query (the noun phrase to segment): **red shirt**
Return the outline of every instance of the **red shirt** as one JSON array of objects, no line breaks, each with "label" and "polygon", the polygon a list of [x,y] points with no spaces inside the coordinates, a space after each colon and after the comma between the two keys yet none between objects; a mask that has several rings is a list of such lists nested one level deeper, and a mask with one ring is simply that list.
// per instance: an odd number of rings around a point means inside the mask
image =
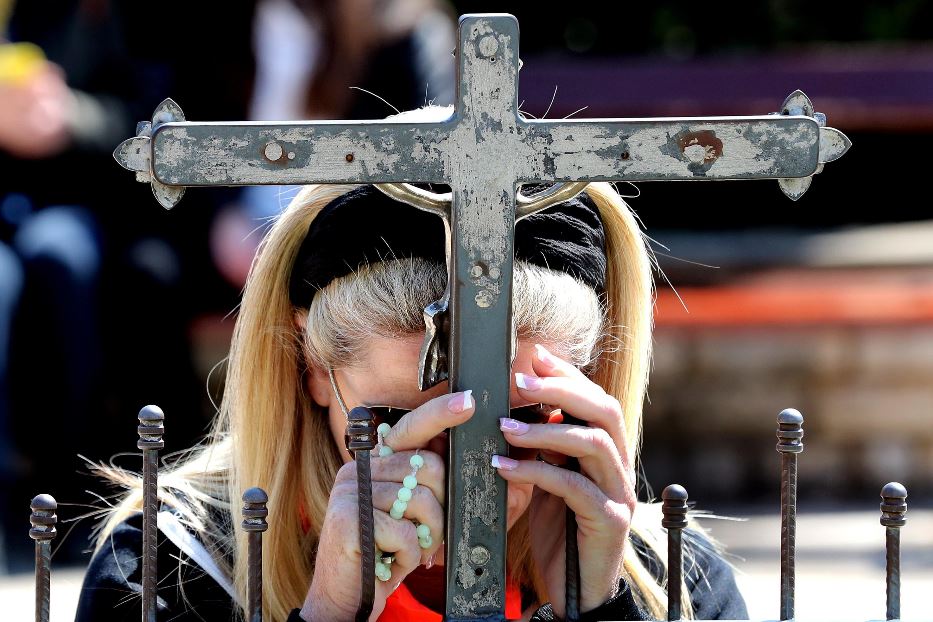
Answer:
[{"label": "red shirt", "polygon": [[[442,622],[443,616],[417,601],[410,591],[403,582],[387,599],[385,607],[377,622]],[[507,620],[518,620],[522,617],[521,594],[519,587],[507,579],[505,613]],[[310,522],[305,514],[304,507],[300,504],[298,509],[303,531],[307,533],[310,529]],[[441,571],[442,567],[436,567],[435,572]]]},{"label": "red shirt", "polygon": [[[416,600],[403,582],[387,599],[385,608],[379,617],[377,622],[442,622],[442,614],[433,611]],[[505,612],[507,620],[518,620],[522,617],[521,604],[521,594],[518,586],[509,582],[506,589],[506,601]]]}]

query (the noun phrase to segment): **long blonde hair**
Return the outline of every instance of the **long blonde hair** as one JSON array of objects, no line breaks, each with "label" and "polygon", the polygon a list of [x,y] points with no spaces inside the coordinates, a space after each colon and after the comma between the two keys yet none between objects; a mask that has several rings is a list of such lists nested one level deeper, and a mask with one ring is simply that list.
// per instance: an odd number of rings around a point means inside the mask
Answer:
[{"label": "long blonde hair", "polygon": [[[362,317],[367,328],[393,334],[416,332],[425,301],[443,287],[444,269],[402,260],[370,265],[323,288],[310,307],[304,329],[294,321],[298,311],[290,303],[288,286],[294,260],[310,224],[324,206],[353,187],[322,185],[304,187],[265,236],[250,274],[239,311],[227,367],[226,387],[211,439],[160,478],[160,498],[180,511],[185,520],[201,534],[233,577],[241,603],[246,601],[246,534],[231,528],[230,520],[243,490],[257,485],[269,493],[269,529],[264,538],[265,574],[263,602],[267,619],[283,619],[304,600],[313,574],[317,542],[325,517],[331,487],[342,460],[329,428],[327,412],[309,398],[304,376],[306,366],[350,362],[356,340],[344,322],[325,328],[337,316],[354,316],[339,308],[360,310],[359,286],[399,288],[399,279],[385,279],[386,270],[403,276],[398,305],[372,305],[373,309],[390,310],[393,317]],[[564,300],[578,300],[579,313],[556,312],[579,320],[561,332],[595,331],[580,338],[588,346],[573,353],[574,362],[589,369],[592,379],[622,403],[629,454],[636,456],[640,441],[642,404],[645,396],[651,351],[653,293],[650,256],[636,218],[609,184],[593,183],[586,191],[598,207],[606,234],[607,280],[602,299],[567,275],[516,262],[515,313],[522,331],[554,333],[555,323],[534,325],[527,298],[521,292],[546,290],[565,292],[569,282],[590,296],[566,296]],[[526,514],[509,532],[510,577],[534,591],[541,604],[549,598],[532,560]],[[641,605],[659,620],[667,615],[664,591],[628,543],[623,571]],[[649,506],[639,506],[631,528],[665,561],[658,531],[648,526],[660,522]],[[103,525],[97,544],[102,547],[114,526],[141,507],[141,493],[134,489]],[[126,474],[112,474],[129,487],[136,487]],[[545,287],[520,285],[535,279],[544,281]]]}]

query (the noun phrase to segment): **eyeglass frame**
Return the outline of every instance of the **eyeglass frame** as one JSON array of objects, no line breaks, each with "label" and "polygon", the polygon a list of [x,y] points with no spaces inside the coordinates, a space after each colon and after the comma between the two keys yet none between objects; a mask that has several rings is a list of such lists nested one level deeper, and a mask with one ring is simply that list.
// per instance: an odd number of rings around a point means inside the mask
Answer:
[{"label": "eyeglass frame", "polygon": [[[539,403],[517,407],[510,408],[508,417],[529,424],[537,424],[548,423],[550,415],[556,410],[545,404]],[[388,423],[393,427],[403,416],[415,410],[383,405],[364,405],[363,406],[371,411],[374,416],[374,424],[377,428],[381,423]],[[508,458],[523,460],[534,459],[537,455],[538,450],[534,448],[524,448],[508,445]],[[338,386],[333,368],[328,368],[328,376],[333,390],[339,405],[345,416],[349,417],[350,410],[346,403]],[[399,411],[398,415],[393,414],[392,411]]]}]

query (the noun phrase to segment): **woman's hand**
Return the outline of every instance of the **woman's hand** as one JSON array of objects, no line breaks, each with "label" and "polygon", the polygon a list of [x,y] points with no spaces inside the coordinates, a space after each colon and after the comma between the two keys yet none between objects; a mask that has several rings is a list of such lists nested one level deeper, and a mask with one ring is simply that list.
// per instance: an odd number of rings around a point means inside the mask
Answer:
[{"label": "woman's hand", "polygon": [[[420,565],[428,564],[443,544],[445,488],[445,460],[435,452],[419,450],[425,464],[417,472],[418,483],[402,520],[391,519],[389,512],[405,477],[411,473],[410,457],[447,428],[467,421],[474,412],[474,403],[466,392],[434,398],[402,417],[384,439],[385,444],[396,451],[390,457],[371,457],[375,542],[379,550],[395,554],[391,579],[386,582],[376,580],[375,605],[369,620],[375,621],[384,609],[386,600],[408,574]],[[355,460],[340,467],[332,490],[318,546],[313,580],[300,615],[309,622],[353,620],[360,602],[360,557],[358,492]],[[433,542],[429,549],[420,549],[414,521],[429,526]]]},{"label": "woman's hand", "polygon": [[16,157],[29,159],[51,157],[62,151],[71,139],[70,126],[74,97],[66,83],[63,71],[56,65],[44,61],[21,83],[0,83],[0,148]]},{"label": "woman's hand", "polygon": [[579,459],[580,473],[539,461],[496,457],[499,473],[510,482],[535,484],[530,509],[530,534],[536,562],[543,575],[555,614],[562,618],[565,612],[565,506],[576,513],[581,581],[580,586],[580,611],[585,612],[597,607],[615,595],[619,585],[624,547],[636,501],[631,458],[626,448],[623,415],[620,403],[570,364],[553,355],[541,346],[536,346],[531,365],[536,375],[516,374],[516,383],[520,395],[530,401],[545,403],[572,415],[588,425],[546,424],[527,424],[509,419],[500,420],[508,444],[517,447],[539,449],[549,462],[560,462],[554,457],[569,456]]}]

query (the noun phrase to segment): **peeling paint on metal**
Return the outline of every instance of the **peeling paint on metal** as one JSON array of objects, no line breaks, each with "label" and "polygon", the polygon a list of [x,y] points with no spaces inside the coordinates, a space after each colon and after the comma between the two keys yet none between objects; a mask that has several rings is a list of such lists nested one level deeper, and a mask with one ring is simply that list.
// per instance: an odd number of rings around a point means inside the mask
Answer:
[{"label": "peeling paint on metal", "polygon": [[[488,464],[490,455],[496,452],[497,439],[485,438],[482,442],[482,451],[469,451],[465,453],[460,476],[462,482],[473,485],[467,486],[467,493],[463,498],[457,515],[459,519],[463,535],[452,561],[457,564],[457,573],[458,581],[464,588],[470,588],[477,584],[478,578],[474,571],[471,556],[473,546],[469,542],[474,523],[480,521],[492,529],[502,529],[505,517],[497,517],[496,497],[499,493],[496,473]],[[464,602],[458,605],[458,609],[463,612],[475,611],[479,607],[494,607],[501,596],[501,586],[489,586],[487,589],[474,593],[472,603]]]},{"label": "peeling paint on metal", "polygon": [[[525,149],[519,159],[527,164],[520,173],[522,181],[606,181],[621,180],[640,181],[707,178],[712,179],[735,179],[765,177],[798,177],[813,174],[818,156],[818,125],[811,119],[772,117],[684,121],[675,119],[561,121],[557,122],[528,121],[520,124]],[[675,138],[683,136],[704,136],[713,133],[722,146],[713,145],[713,152],[722,151],[714,160],[704,159],[704,164],[698,166]]]},{"label": "peeling paint on metal", "polygon": [[[164,183],[189,186],[208,185],[235,185],[392,182],[415,180],[439,183],[447,181],[443,156],[446,134],[444,124],[387,123],[376,124],[283,123],[266,125],[251,123],[227,124],[199,123],[168,123],[156,128],[153,139],[155,177]],[[271,144],[278,145],[271,148],[276,158],[267,157],[266,147]],[[354,154],[349,163],[346,154]]]},{"label": "peeling paint on metal", "polygon": [[510,240],[514,223],[509,205],[514,203],[514,191],[517,120],[515,101],[517,90],[517,66],[511,62],[514,52],[514,44],[509,34],[495,31],[487,20],[477,20],[470,34],[473,44],[462,46],[464,68],[460,77],[460,99],[456,123],[449,134],[448,147],[448,168],[455,193],[456,220],[459,224],[460,244],[465,255],[473,263],[482,262],[485,271],[471,280],[477,292],[474,296],[475,303],[482,308],[488,308],[496,304],[503,290],[498,278],[490,275],[501,274],[501,265],[510,250],[504,240]]}]

